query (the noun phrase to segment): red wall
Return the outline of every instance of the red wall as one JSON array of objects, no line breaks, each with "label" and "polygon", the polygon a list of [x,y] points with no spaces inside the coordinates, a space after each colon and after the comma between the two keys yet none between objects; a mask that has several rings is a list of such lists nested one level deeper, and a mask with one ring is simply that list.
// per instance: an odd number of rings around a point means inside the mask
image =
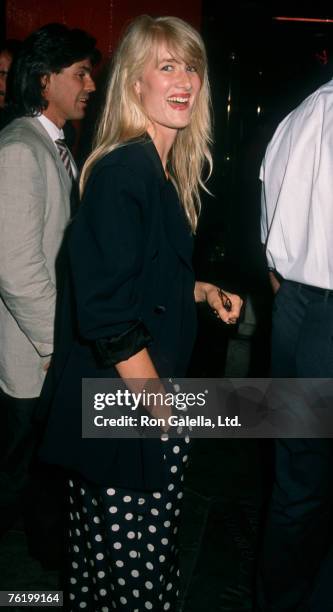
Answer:
[{"label": "red wall", "polygon": [[6,9],[6,38],[12,38],[23,39],[34,30],[49,22],[61,22],[71,27],[79,27],[94,35],[98,42],[98,47],[106,57],[110,56],[117,42],[119,35],[128,21],[135,16],[145,13],[153,15],[174,15],[186,20],[200,30],[201,20],[201,8],[202,0],[134,0],[71,0],[7,0]]}]

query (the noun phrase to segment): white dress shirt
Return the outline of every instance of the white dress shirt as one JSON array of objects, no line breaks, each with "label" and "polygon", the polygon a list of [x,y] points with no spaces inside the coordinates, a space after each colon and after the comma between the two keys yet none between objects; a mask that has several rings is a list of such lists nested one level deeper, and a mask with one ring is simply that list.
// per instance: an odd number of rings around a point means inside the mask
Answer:
[{"label": "white dress shirt", "polygon": [[[37,116],[37,118],[43,126],[54,143],[55,148],[58,150],[55,141],[59,139],[65,140],[64,133],[63,129],[61,129],[49,119],[45,115],[41,115]],[[69,151],[71,162],[71,167],[74,179],[77,179],[78,171],[76,165]]]},{"label": "white dress shirt", "polygon": [[280,123],[268,147],[261,168],[262,196],[261,239],[266,246],[268,265],[276,270],[283,278],[327,289],[333,289],[333,79],[307,98]]}]

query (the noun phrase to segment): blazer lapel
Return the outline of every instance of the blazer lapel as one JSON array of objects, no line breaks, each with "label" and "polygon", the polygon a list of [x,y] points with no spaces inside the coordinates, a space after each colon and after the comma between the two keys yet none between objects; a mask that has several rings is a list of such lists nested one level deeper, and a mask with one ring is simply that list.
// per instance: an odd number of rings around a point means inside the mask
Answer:
[{"label": "blazer lapel", "polygon": [[52,140],[43,126],[40,122],[36,117],[27,117],[23,119],[25,119],[29,124],[32,130],[38,133],[39,137],[40,137],[52,156],[59,171],[60,178],[66,192],[69,193],[71,192],[72,182],[64,165]]},{"label": "blazer lapel", "polygon": [[191,233],[191,229],[186,219],[185,214],[178,197],[177,191],[171,180],[166,178],[162,163],[156,148],[148,134],[146,138],[143,142],[143,148],[145,153],[150,159],[154,166],[159,177],[160,187],[160,196],[166,236],[169,243],[176,251],[180,258],[192,269],[193,238]]}]

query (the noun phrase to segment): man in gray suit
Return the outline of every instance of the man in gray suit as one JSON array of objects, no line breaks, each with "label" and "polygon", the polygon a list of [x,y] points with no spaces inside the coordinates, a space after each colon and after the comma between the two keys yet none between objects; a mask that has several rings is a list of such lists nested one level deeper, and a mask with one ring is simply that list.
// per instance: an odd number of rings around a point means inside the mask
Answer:
[{"label": "man in gray suit", "polygon": [[90,94],[96,89],[90,73],[99,54],[95,47],[95,39],[79,29],[71,30],[61,24],[48,24],[25,39],[13,70],[13,90],[18,117],[0,133],[0,424],[0,510],[13,512],[21,502],[29,477],[29,467],[34,447],[34,414],[48,365],[52,355],[56,292],[56,261],[70,215],[71,192],[77,173],[75,163],[65,143],[63,130],[66,120],[83,119]]}]

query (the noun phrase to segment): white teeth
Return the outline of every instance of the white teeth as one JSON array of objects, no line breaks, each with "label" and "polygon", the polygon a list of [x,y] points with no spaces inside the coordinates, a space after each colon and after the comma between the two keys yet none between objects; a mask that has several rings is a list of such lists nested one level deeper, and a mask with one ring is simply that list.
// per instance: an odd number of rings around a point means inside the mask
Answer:
[{"label": "white teeth", "polygon": [[188,102],[188,98],[176,97],[170,97],[172,98],[168,98],[168,100],[169,102],[184,103]]}]

